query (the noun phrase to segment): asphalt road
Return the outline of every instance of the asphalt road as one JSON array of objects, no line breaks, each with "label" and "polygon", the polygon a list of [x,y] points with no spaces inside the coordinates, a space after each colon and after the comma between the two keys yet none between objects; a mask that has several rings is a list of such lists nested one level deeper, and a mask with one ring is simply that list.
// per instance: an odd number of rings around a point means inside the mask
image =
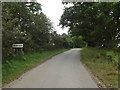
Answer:
[{"label": "asphalt road", "polygon": [[80,60],[81,56],[80,58],[81,49],[73,49],[71,50],[70,50],[55,56],[49,60],[45,62],[33,69],[29,71],[23,75],[17,80],[14,81],[5,87],[16,88],[97,88],[97,86],[95,82],[94,82],[86,69],[85,69]]}]

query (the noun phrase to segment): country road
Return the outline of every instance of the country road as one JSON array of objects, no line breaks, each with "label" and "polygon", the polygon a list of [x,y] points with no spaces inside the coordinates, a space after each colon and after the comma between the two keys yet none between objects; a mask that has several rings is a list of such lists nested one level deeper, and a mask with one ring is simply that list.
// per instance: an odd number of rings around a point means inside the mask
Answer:
[{"label": "country road", "polygon": [[85,69],[80,60],[81,56],[80,58],[81,49],[77,48],[76,49],[72,49],[63,53],[57,55],[52,58],[41,64],[35,68],[29,71],[23,75],[17,80],[16,80],[9,84],[4,87],[17,88],[97,88],[97,84],[95,83],[86,69]]}]

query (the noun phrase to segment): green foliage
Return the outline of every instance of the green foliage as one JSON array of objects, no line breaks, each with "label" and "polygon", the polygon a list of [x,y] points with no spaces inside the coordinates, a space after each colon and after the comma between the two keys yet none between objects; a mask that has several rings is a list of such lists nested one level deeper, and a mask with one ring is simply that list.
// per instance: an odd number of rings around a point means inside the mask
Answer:
[{"label": "green foliage", "polygon": [[[120,58],[118,54],[112,51],[110,51],[106,53],[106,57],[107,56],[109,60],[111,60],[114,64],[116,66],[120,65],[120,61],[119,63],[120,59]],[[119,70],[120,70],[120,69],[119,68]]]},{"label": "green foliage", "polygon": [[3,75],[2,79],[3,77],[2,84],[4,85],[17,78],[22,74],[32,68],[38,65],[43,62],[47,59],[52,57],[53,56],[62,52],[66,51],[68,49],[58,49],[56,50],[48,51],[40,53],[36,53],[25,55],[24,54],[24,58],[26,58],[25,60],[21,60],[19,57],[18,60],[14,60],[15,58],[12,60],[6,60],[6,64],[5,62],[2,66],[2,77]]},{"label": "green foliage", "polygon": [[114,57],[113,60],[118,59],[117,57],[118,53],[119,55],[120,53],[113,51],[116,53],[112,53],[114,52],[106,49],[96,48],[85,48],[83,49],[82,50],[82,54],[81,52],[82,56],[82,59],[81,59],[84,64],[91,70],[96,77],[104,83],[107,88],[117,88],[118,86],[118,64],[119,63],[115,64],[115,61],[110,62],[110,58],[109,60],[108,56],[112,57],[110,56]]},{"label": "green foliage", "polygon": [[[91,58],[94,57],[93,62],[97,62],[95,61],[98,60],[98,62],[103,62],[101,63],[105,62],[112,63],[113,67],[115,67],[117,70],[119,65],[120,67],[120,56],[119,55],[120,53],[115,51],[104,49],[98,48],[90,48],[90,50],[91,52],[88,51],[87,55],[89,55],[85,57],[87,58]],[[92,54],[91,51],[92,53],[91,49],[93,49],[94,52]],[[90,52],[91,54],[89,54]],[[83,50],[84,50],[84,49],[83,48]],[[100,60],[99,61],[99,59],[100,59]],[[102,61],[102,59],[103,59],[103,60]],[[90,61],[91,61],[91,60],[90,59]]]},{"label": "green foliage", "polygon": [[83,42],[83,37],[81,36],[74,36],[63,34],[62,37],[64,43],[63,44],[64,47],[67,48],[78,48],[87,47],[87,44],[84,40]]},{"label": "green foliage", "polygon": [[12,59],[17,60],[26,60],[26,58],[24,56],[24,52],[22,51],[17,51],[16,54],[12,54]]},{"label": "green foliage", "polygon": [[84,40],[83,42],[83,37],[81,36],[74,36],[73,38],[72,36],[73,42],[73,47],[76,48],[81,48],[86,46],[86,44]]},{"label": "green foliage", "polygon": [[66,7],[62,16],[61,17],[60,21],[60,25],[62,25],[62,28],[67,27],[69,27],[69,33],[73,36],[82,36],[84,41],[88,43],[89,46],[100,46],[104,45],[104,47],[108,48],[112,48],[116,47],[120,40],[120,20],[119,16],[120,10],[119,5],[120,7],[120,2],[116,2],[110,3],[112,2],[98,3],[89,3],[83,2],[85,3],[73,3],[73,6],[70,7]]},{"label": "green foliage", "polygon": [[[3,2],[2,5],[3,10],[2,15],[3,15],[2,19],[3,33],[3,45],[2,47],[3,63],[5,62],[6,58],[9,59],[10,59],[13,57],[16,59],[24,59],[24,55],[19,55],[18,53],[14,55],[14,52],[12,48],[12,44],[21,43],[25,44],[24,45],[24,49],[23,49],[25,54],[30,53],[38,52],[42,52],[48,50],[60,48],[64,48],[63,45],[64,40],[62,39],[60,35],[57,35],[57,33],[54,33],[52,23],[48,17],[42,12],[41,4],[40,4],[36,2]],[[54,44],[56,45],[53,45]]]}]

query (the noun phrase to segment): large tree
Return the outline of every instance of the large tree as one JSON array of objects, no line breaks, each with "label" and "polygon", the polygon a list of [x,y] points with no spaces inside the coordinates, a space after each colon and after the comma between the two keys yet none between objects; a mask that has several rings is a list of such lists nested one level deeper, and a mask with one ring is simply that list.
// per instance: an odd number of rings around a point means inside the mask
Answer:
[{"label": "large tree", "polygon": [[71,33],[73,37],[74,36],[83,36],[83,40],[87,42],[89,46],[98,46],[105,45],[105,46],[110,48],[118,46],[117,45],[119,40],[119,36],[120,28],[119,30],[120,24],[119,25],[120,21],[120,2],[111,3],[107,2],[109,3],[74,3],[74,5],[70,7],[66,8],[65,9],[63,15],[61,17],[60,23],[62,26],[62,28],[67,27],[69,27],[69,33]]},{"label": "large tree", "polygon": [[3,31],[3,48],[2,46],[3,52],[3,57],[6,57],[11,56],[12,53],[13,55],[12,44],[17,43],[23,43],[24,45],[24,52],[40,52],[47,49],[48,46],[47,45],[50,40],[50,32],[52,29],[52,24],[51,22],[42,11],[41,6],[42,5],[36,2],[28,2],[30,3],[24,2],[6,2],[1,4],[3,4],[3,15],[2,19]]}]

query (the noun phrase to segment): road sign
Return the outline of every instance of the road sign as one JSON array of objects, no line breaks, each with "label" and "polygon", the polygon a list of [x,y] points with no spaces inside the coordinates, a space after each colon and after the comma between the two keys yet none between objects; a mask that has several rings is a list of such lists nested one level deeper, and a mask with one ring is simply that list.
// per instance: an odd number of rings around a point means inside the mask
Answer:
[{"label": "road sign", "polygon": [[12,48],[23,48],[23,44],[14,44],[13,43]]}]

